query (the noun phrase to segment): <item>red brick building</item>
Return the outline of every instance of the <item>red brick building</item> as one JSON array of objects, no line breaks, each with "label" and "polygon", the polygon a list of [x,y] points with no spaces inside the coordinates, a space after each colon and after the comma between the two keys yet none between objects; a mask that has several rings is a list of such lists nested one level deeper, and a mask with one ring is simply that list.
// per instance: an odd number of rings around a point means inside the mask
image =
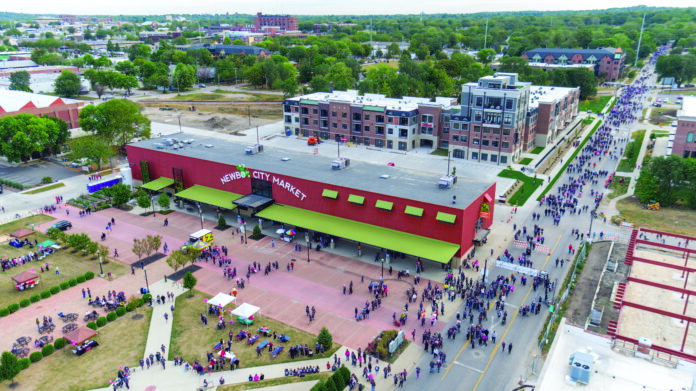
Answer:
[{"label": "red brick building", "polygon": [[0,90],[0,118],[23,113],[33,114],[39,116],[51,116],[59,118],[63,120],[68,124],[69,128],[75,128],[79,127],[79,112],[85,102],[81,101],[45,95],[35,94],[21,91],[5,90]]},{"label": "red brick building", "polygon": [[618,81],[625,66],[625,53],[619,48],[576,49],[554,48],[538,48],[524,52],[521,56],[529,61],[531,66],[541,63],[546,64],[554,64],[559,66],[583,64],[594,66],[594,72],[597,77],[609,81]]},{"label": "red brick building", "polygon": [[254,26],[257,31],[263,30],[264,28],[271,27],[277,27],[281,31],[294,31],[298,30],[298,18],[288,15],[264,15],[259,11],[254,19]]}]

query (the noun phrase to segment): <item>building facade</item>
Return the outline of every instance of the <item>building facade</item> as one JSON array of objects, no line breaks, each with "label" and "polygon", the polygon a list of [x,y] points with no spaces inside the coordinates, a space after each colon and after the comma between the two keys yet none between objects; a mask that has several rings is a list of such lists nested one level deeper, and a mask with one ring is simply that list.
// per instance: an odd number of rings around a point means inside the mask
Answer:
[{"label": "building facade", "polygon": [[677,115],[677,126],[673,142],[672,150],[672,154],[686,158],[696,158],[696,96],[684,96],[682,99],[682,106]]},{"label": "building facade", "polygon": [[50,116],[59,118],[66,122],[71,129],[79,127],[79,112],[86,102],[81,101],[51,96],[11,90],[0,90],[0,118],[15,115],[22,113],[31,114],[39,116]]},{"label": "building facade", "polygon": [[607,81],[615,81],[619,80],[625,66],[625,53],[619,48],[577,49],[553,48],[537,48],[523,53],[521,57],[526,58],[532,66],[543,67],[540,65],[533,65],[540,63],[561,65],[588,64],[594,66],[594,72],[596,76]]},{"label": "building facade", "polygon": [[288,15],[264,15],[259,11],[254,19],[254,26],[257,31],[269,27],[277,27],[281,31],[294,31],[298,30],[298,18]]}]

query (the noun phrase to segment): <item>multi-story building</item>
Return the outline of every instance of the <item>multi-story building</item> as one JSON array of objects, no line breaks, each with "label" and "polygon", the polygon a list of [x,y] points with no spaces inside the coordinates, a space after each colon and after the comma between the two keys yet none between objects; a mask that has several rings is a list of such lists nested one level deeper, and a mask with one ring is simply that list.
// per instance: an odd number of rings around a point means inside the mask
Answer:
[{"label": "multi-story building", "polygon": [[571,88],[563,87],[531,86],[531,91],[528,117],[536,117],[536,125],[534,142],[536,146],[545,146],[557,138],[559,131],[569,124],[574,117],[578,114],[578,107],[580,91],[578,87]]},{"label": "multi-story building", "polygon": [[684,96],[682,99],[682,106],[677,115],[677,126],[672,148],[672,154],[686,158],[696,158],[696,97],[692,96]]},{"label": "multi-story building", "polygon": [[259,11],[254,19],[254,25],[256,30],[261,30],[267,27],[276,27],[282,31],[294,31],[298,30],[298,18],[288,15],[264,15]]},{"label": "multi-story building", "polygon": [[208,50],[213,58],[220,59],[227,57],[227,56],[236,54],[253,55],[257,57],[268,58],[272,55],[268,50],[257,46],[235,45],[206,44],[200,45],[194,45],[187,47],[181,47],[182,50],[204,49]]},{"label": "multi-story building", "polygon": [[324,140],[348,141],[355,144],[407,151],[420,146],[435,147],[439,145],[438,139],[440,132],[441,115],[443,111],[456,103],[456,98],[437,97],[433,103],[429,98],[404,97],[400,99],[388,98],[380,94],[369,94],[359,95],[356,90],[327,92],[319,92],[284,100],[284,118],[286,134],[318,137]]},{"label": "multi-story building", "polygon": [[574,49],[556,48],[538,48],[524,52],[521,56],[525,58],[529,61],[531,66],[538,63],[562,65],[585,64],[594,65],[594,71],[596,76],[608,81],[617,81],[623,71],[625,64],[625,55],[621,48]]},{"label": "multi-story building", "polygon": [[79,112],[86,102],[76,100],[13,90],[0,90],[0,118],[7,116],[13,116],[19,114],[31,114],[39,116],[50,116],[59,118],[66,122],[71,129],[79,127]]},{"label": "multi-story building", "polygon": [[145,31],[139,33],[139,37],[140,41],[152,40],[154,42],[158,42],[162,40],[174,39],[179,37],[183,34],[179,31]]}]

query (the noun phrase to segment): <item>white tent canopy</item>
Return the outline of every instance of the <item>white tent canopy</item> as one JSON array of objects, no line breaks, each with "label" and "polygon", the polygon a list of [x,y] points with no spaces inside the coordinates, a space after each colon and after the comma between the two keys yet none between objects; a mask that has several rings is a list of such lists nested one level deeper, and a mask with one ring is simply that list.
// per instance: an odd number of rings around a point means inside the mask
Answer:
[{"label": "white tent canopy", "polygon": [[233,309],[232,314],[243,318],[247,318],[247,319],[254,315],[256,312],[260,311],[260,308],[256,306],[246,303],[244,303],[238,307],[234,310]]},{"label": "white tent canopy", "polygon": [[225,307],[236,300],[236,298],[230,295],[223,293],[218,293],[216,296],[211,299],[207,300],[207,305],[211,305],[217,307]]}]

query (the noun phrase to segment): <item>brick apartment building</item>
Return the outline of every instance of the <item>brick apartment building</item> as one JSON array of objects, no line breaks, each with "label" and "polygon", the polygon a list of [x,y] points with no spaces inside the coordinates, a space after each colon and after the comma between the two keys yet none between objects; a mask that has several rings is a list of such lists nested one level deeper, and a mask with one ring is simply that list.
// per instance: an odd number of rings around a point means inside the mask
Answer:
[{"label": "brick apartment building", "polygon": [[27,92],[10,90],[0,90],[0,118],[24,113],[36,115],[41,117],[46,116],[51,116],[59,118],[65,121],[71,129],[79,127],[79,111],[86,102],[71,99],[61,98],[53,96],[37,94]]},{"label": "brick apartment building", "polygon": [[529,61],[531,66],[538,66],[534,64],[553,64],[561,66],[568,65],[587,64],[594,65],[594,72],[596,76],[607,81],[618,81],[625,66],[625,53],[619,48],[577,49],[553,48],[538,48],[524,52],[521,56]]},{"label": "brick apartment building", "polygon": [[437,97],[434,102],[426,98],[406,97],[399,99],[377,94],[358,95],[356,90],[314,93],[284,100],[284,119],[286,135],[314,136],[324,140],[348,141],[352,143],[392,150],[408,151],[417,147],[444,148],[452,152],[452,157],[496,164],[509,164],[519,159],[522,153],[536,146],[544,146],[556,139],[562,129],[578,114],[579,88],[541,87],[518,81],[517,74],[498,73],[484,77],[477,82],[462,85],[462,104],[458,106],[454,98]]},{"label": "brick apartment building", "polygon": [[696,158],[696,97],[692,96],[684,96],[682,100],[682,107],[677,113],[677,127],[672,148],[672,154],[686,158]]},{"label": "brick apartment building", "polygon": [[259,11],[254,19],[254,24],[255,30],[259,31],[265,28],[270,27],[276,27],[282,31],[294,31],[298,30],[298,18],[288,15],[264,15]]}]

